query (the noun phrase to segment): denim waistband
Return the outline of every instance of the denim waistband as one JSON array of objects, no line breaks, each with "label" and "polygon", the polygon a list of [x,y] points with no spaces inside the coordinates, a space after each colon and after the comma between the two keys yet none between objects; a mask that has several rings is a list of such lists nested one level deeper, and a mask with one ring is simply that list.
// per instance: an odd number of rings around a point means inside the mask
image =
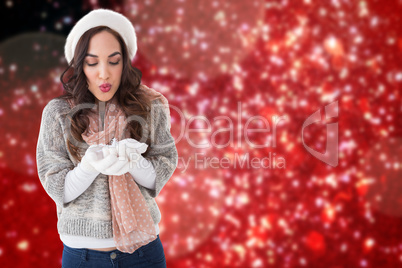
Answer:
[{"label": "denim waistband", "polygon": [[116,261],[126,258],[124,257],[133,256],[131,255],[136,254],[142,258],[143,254],[142,249],[146,247],[151,246],[151,244],[156,242],[159,238],[159,234],[158,234],[156,239],[153,241],[139,248],[132,253],[132,254],[123,252],[122,252],[117,249],[109,251],[101,251],[83,248],[73,248],[69,247],[63,243],[64,249],[70,253],[80,257],[81,258],[87,261],[92,259],[96,259],[109,260]]}]

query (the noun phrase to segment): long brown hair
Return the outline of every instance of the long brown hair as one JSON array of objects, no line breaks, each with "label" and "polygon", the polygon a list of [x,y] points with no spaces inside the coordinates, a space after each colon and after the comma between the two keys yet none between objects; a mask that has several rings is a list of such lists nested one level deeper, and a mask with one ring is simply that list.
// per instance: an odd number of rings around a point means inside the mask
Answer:
[{"label": "long brown hair", "polygon": [[[99,26],[90,29],[82,35],[76,46],[73,58],[66,69],[62,74],[60,78],[64,91],[62,95],[57,98],[62,99],[72,99],[76,105],[87,103],[95,104],[95,96],[91,93],[87,87],[87,80],[83,70],[83,65],[86,53],[87,53],[91,37],[102,31],[106,31],[114,35],[120,44],[123,56],[123,64],[122,75],[120,85],[114,96],[127,117],[133,115],[139,116],[145,120],[149,113],[151,106],[151,100],[146,94],[142,94],[140,87],[142,74],[140,70],[132,66],[128,53],[127,47],[121,36],[115,31],[106,26]],[[88,114],[93,111],[89,108],[77,110],[70,118],[71,129],[70,129],[72,137],[77,141],[84,142],[81,135],[87,128],[89,124]],[[127,125],[127,130],[131,138],[139,140],[143,139],[146,129],[144,129],[138,120],[130,120]],[[79,147],[68,139],[67,142],[67,147],[72,156],[77,160],[81,160],[81,156],[79,152]],[[146,143],[150,145],[149,135],[146,135]]]}]

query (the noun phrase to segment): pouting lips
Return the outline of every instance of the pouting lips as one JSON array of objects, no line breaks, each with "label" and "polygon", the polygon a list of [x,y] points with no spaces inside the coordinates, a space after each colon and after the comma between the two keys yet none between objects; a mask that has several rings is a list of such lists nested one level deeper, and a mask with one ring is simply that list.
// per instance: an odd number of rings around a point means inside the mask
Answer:
[{"label": "pouting lips", "polygon": [[107,92],[111,89],[111,85],[103,85],[99,87],[102,92]]}]

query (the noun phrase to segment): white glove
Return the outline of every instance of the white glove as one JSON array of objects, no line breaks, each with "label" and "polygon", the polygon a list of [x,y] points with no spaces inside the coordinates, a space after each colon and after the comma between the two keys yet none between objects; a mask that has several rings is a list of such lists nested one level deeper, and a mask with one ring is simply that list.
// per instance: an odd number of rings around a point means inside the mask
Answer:
[{"label": "white glove", "polygon": [[150,162],[141,155],[143,153],[147,150],[148,146],[146,143],[141,143],[134,139],[128,138],[118,142],[118,146],[119,156],[125,155],[129,160],[130,164],[130,168],[129,172],[137,183],[149,189],[156,189],[156,173],[151,162]]},{"label": "white glove", "polygon": [[149,146],[145,143],[141,143],[136,140],[131,138],[127,138],[117,142],[117,149],[119,157],[120,158],[122,159],[127,157],[130,163],[130,168],[132,168],[136,166],[136,165],[142,158],[141,154],[145,152]]},{"label": "white glove", "polygon": [[82,167],[91,172],[97,171],[106,175],[122,175],[128,172],[132,169],[136,167],[138,162],[144,158],[140,155],[145,152],[148,146],[147,144],[139,142],[137,140],[129,138],[121,141],[113,140],[112,145],[91,145],[82,159]]},{"label": "white glove", "polygon": [[82,157],[81,161],[81,165],[80,165],[85,171],[93,173],[98,173],[99,175],[99,171],[97,170],[93,164],[93,161],[96,160],[103,158],[102,149],[103,146],[101,145],[91,145],[86,151],[84,156]]},{"label": "white glove", "polygon": [[99,153],[99,151],[95,154],[91,156],[97,157],[90,160],[91,165],[101,173],[107,175],[122,175],[128,172],[130,164],[128,158],[119,158],[117,152],[117,148],[113,145],[104,145]]},{"label": "white glove", "polygon": [[122,175],[128,172],[129,164],[128,159],[118,159],[117,151],[115,145],[91,145],[87,150],[84,156],[81,161],[82,167],[89,172],[94,172],[96,171],[106,175]]}]

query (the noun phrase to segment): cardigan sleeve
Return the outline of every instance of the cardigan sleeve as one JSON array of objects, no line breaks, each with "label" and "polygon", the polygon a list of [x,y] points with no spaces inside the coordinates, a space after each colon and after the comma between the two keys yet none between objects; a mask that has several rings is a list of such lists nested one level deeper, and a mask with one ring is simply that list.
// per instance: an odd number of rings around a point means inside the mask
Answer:
[{"label": "cardigan sleeve", "polygon": [[52,99],[44,108],[42,114],[39,134],[37,143],[36,156],[38,175],[42,185],[49,196],[53,199],[57,206],[63,207],[64,201],[64,192],[65,178],[67,174],[74,166],[68,155],[66,144],[63,135],[61,117],[59,113],[59,108],[60,102]]},{"label": "cardigan sleeve", "polygon": [[170,129],[170,117],[166,110],[165,106],[158,100],[152,102],[151,117],[151,143],[149,151],[145,158],[152,163],[153,166],[156,173],[155,189],[150,189],[143,187],[146,191],[148,191],[151,197],[156,197],[170,178],[177,167],[178,161],[178,153],[176,148],[174,139],[171,134]]}]

